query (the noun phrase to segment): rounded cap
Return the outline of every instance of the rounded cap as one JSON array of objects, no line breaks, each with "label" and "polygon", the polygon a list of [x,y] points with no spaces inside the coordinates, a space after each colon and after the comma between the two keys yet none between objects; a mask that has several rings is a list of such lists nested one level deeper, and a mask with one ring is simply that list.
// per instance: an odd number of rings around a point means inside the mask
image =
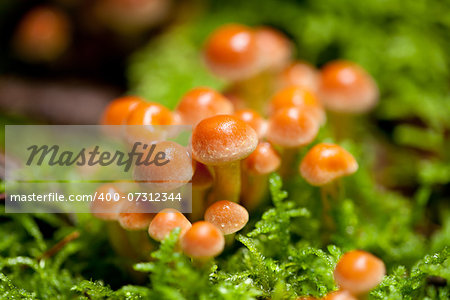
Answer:
[{"label": "rounded cap", "polygon": [[291,107],[287,108],[283,108],[276,111],[270,118],[268,127],[267,138],[271,143],[285,147],[289,147],[292,148],[304,146],[312,142],[315,138],[317,136],[320,125],[313,115],[306,109],[298,107]]},{"label": "rounded cap", "polygon": [[125,123],[127,119],[130,114],[136,107],[139,103],[143,103],[144,101],[143,99],[135,96],[127,96],[118,98],[109,103],[105,109],[101,121],[101,125],[121,125]]},{"label": "rounded cap", "polygon": [[220,254],[223,250],[225,245],[225,241],[223,233],[214,225],[208,222],[203,221],[199,221],[194,223],[190,229],[182,236],[181,242],[181,246],[184,253],[190,257],[200,259],[206,259],[214,257]]},{"label": "rounded cap", "polygon": [[371,254],[367,252],[359,250],[354,250],[346,253],[341,257],[334,271],[334,277],[335,281],[339,287],[350,292],[351,293],[357,295],[366,293],[375,287],[382,281],[386,271],[383,261]]},{"label": "rounded cap", "polygon": [[292,46],[290,41],[284,34],[279,31],[269,27],[260,27],[255,29],[255,34],[259,49],[259,53],[264,69],[269,69],[278,70],[282,68],[287,65],[291,58],[292,54]]},{"label": "rounded cap", "polygon": [[205,221],[209,222],[214,225],[222,231],[224,235],[232,234],[242,229],[247,223],[249,219],[249,215],[247,210],[242,206],[236,203],[227,200],[224,200],[213,203],[211,206],[209,206],[204,215]]},{"label": "rounded cap", "polygon": [[24,16],[18,26],[14,39],[14,44],[16,52],[24,59],[30,61],[51,61],[57,58],[66,50],[70,42],[70,25],[67,16],[60,11],[49,7],[39,7],[33,9]]},{"label": "rounded cap", "polygon": [[184,95],[179,104],[176,110],[180,116],[184,124],[196,125],[203,119],[220,114],[233,114],[233,106],[231,102],[221,94],[210,88],[204,87],[199,87],[191,90]]},{"label": "rounded cap", "polygon": [[[192,160],[190,154],[186,148],[175,142],[169,141],[162,141],[157,143],[149,145],[145,150],[143,157],[146,164],[136,165],[134,170],[133,179],[139,183],[141,187],[150,192],[165,192],[176,189],[186,184],[192,179],[193,173]],[[147,157],[151,157],[147,160],[145,158]]]},{"label": "rounded cap", "polygon": [[155,215],[155,213],[148,213],[149,209],[149,202],[133,201],[123,201],[118,218],[119,223],[124,229],[131,230],[142,230],[147,229],[151,221]]},{"label": "rounded cap", "polygon": [[298,61],[293,63],[283,70],[279,78],[279,85],[281,88],[286,87],[293,86],[291,85],[302,87],[314,92],[317,92],[319,88],[319,83],[320,73],[315,67],[310,64],[302,61]]},{"label": "rounded cap", "polygon": [[342,113],[363,113],[368,111],[376,105],[378,100],[378,89],[376,83],[368,73],[361,67],[354,63],[346,61],[333,61],[324,66],[321,72],[320,83],[320,98],[325,107],[330,110]]},{"label": "rounded cap", "polygon": [[180,237],[191,227],[191,224],[187,218],[180,212],[174,209],[164,209],[157,213],[151,222],[148,230],[149,236],[158,241],[161,241],[167,237],[175,228],[181,228]]},{"label": "rounded cap", "polygon": [[234,113],[234,117],[235,116],[252,127],[255,131],[260,139],[264,137],[266,133],[267,129],[267,121],[256,111],[252,109],[240,109]]},{"label": "rounded cap", "polygon": [[117,220],[120,209],[123,203],[122,198],[123,194],[117,187],[112,184],[104,184],[97,188],[95,193],[96,197],[90,205],[90,210],[93,215],[98,218],[104,220]]},{"label": "rounded cap", "polygon": [[258,138],[256,132],[248,125],[236,117],[227,115],[219,115],[205,119],[200,122],[193,131],[192,138],[192,149],[194,158],[201,163],[208,165],[217,165],[226,164],[231,162],[240,160],[246,157],[255,150],[258,143]]},{"label": "rounded cap", "polygon": [[268,174],[277,170],[281,163],[281,158],[277,152],[270,143],[266,142],[260,142],[254,152],[249,155],[243,162],[243,168],[248,172],[257,175],[261,175]]},{"label": "rounded cap", "polygon": [[206,43],[205,48],[205,59],[208,66],[212,72],[221,77],[232,80],[243,79],[252,75],[258,71],[259,65],[258,44],[253,30],[247,26],[236,24],[228,24],[219,28],[211,34]]},{"label": "rounded cap", "polygon": [[322,124],[324,123],[326,118],[325,113],[320,102],[314,93],[304,88],[296,86],[291,86],[283,89],[276,93],[272,98],[270,102],[269,110],[270,114],[274,114],[278,110],[282,108],[297,107],[303,107],[310,110],[312,115]]},{"label": "rounded cap", "polygon": [[350,175],[357,171],[358,165],[353,156],[347,151],[338,145],[326,143],[320,143],[311,148],[302,160],[300,167],[300,173],[308,183],[315,186],[319,186],[327,184],[340,177]]},{"label": "rounded cap", "polygon": [[323,298],[321,299],[326,300],[357,300],[357,298],[352,295],[347,291],[343,290],[339,291],[332,292],[328,294]]}]

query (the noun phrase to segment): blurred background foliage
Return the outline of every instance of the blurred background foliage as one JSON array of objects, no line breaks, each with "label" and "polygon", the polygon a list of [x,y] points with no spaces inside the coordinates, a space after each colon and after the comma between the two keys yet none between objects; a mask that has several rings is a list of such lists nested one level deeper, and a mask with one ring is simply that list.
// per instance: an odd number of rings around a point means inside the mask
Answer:
[{"label": "blurred background foliage", "polygon": [[[360,120],[357,141],[345,140],[342,145],[357,157],[360,167],[358,172],[344,181],[345,196],[338,199],[332,210],[337,230],[326,242],[320,238],[321,216],[318,190],[309,186],[297,176],[282,185],[277,176],[271,178],[272,202],[256,213],[236,243],[214,264],[199,268],[194,268],[185,257],[174,251],[176,232],[155,252],[151,262],[135,265],[136,270],[149,273],[149,283],[140,277],[130,276],[129,263],[117,256],[108,245],[105,224],[87,216],[0,215],[0,290],[6,298],[114,298],[197,299],[201,298],[246,299],[257,297],[280,299],[302,295],[320,296],[335,287],[332,278],[332,267],[341,253],[354,248],[362,248],[380,256],[387,264],[389,277],[370,296],[375,299],[449,299],[450,261],[448,247],[450,243],[450,48],[450,2],[433,0],[301,1],[251,0],[205,1],[176,1],[169,21],[151,32],[150,42],[134,42],[142,47],[118,53],[134,52],[130,57],[123,55],[117,65],[97,73],[100,78],[127,91],[174,108],[182,95],[190,88],[202,85],[223,89],[227,84],[213,77],[202,63],[201,48],[207,36],[220,24],[236,22],[252,25],[269,25],[281,30],[291,38],[296,47],[296,58],[308,61],[319,67],[331,60],[339,58],[357,62],[372,74],[380,87],[381,99],[375,111]],[[81,235],[53,257],[43,260],[41,255],[73,230]],[[19,64],[4,59],[12,57],[6,48],[0,48],[0,72],[10,74]],[[0,1],[0,28],[4,17],[20,1]],[[57,66],[33,66],[33,73],[44,69],[46,75],[62,72]],[[1,118],[5,124],[30,122],[30,120],[8,115]],[[324,128],[319,139],[330,140],[329,128]],[[104,64],[113,64],[116,56],[112,55]],[[100,77],[112,69],[116,74]]]}]

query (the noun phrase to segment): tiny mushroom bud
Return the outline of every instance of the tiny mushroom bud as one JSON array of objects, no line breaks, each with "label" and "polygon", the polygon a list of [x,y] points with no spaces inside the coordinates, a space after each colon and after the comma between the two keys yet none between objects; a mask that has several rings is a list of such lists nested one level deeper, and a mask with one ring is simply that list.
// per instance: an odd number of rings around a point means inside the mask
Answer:
[{"label": "tiny mushroom bud", "polygon": [[360,66],[352,62],[339,60],[331,62],[324,66],[321,72],[320,83],[320,98],[325,107],[332,111],[340,113],[347,113],[354,114],[367,112],[377,104],[378,100],[378,89],[376,84],[372,77]]},{"label": "tiny mushroom bud", "polygon": [[126,121],[131,112],[135,109],[138,104],[144,103],[144,99],[134,96],[127,96],[118,98],[109,103],[105,109],[101,119],[101,125],[120,125],[125,124]]},{"label": "tiny mushroom bud", "polygon": [[320,124],[324,123],[326,118],[325,113],[321,104],[319,100],[314,93],[304,88],[296,86],[291,86],[283,89],[276,93],[272,98],[269,105],[269,113],[274,114],[278,110],[282,108],[297,107],[303,107],[309,110],[314,117],[318,120]]},{"label": "tiny mushroom bud", "polygon": [[357,171],[358,165],[353,156],[347,151],[341,147],[335,144],[324,143],[320,143],[311,148],[302,160],[299,169],[301,174],[309,184],[316,186],[323,186],[343,176],[347,176]]},{"label": "tiny mushroom bud", "polygon": [[260,69],[260,60],[257,41],[253,30],[247,26],[235,24],[229,24],[221,27],[214,31],[208,39],[205,46],[205,59],[206,63],[212,72],[218,76],[226,79],[235,80],[239,80],[247,78],[257,73]]},{"label": "tiny mushroom bud", "polygon": [[267,121],[256,111],[252,109],[240,109],[234,113],[234,115],[252,127],[255,131],[260,139],[261,139],[265,136],[267,129]]},{"label": "tiny mushroom bud", "polygon": [[192,160],[187,148],[173,141],[162,141],[147,146],[146,151],[143,156],[148,163],[138,164],[135,167],[133,175],[133,179],[145,190],[149,192],[167,192],[181,187],[189,182],[193,175]]},{"label": "tiny mushroom bud", "polygon": [[117,187],[111,184],[105,184],[98,187],[95,193],[96,197],[90,205],[90,210],[92,214],[96,217],[100,219],[107,220],[117,220],[119,214],[120,208],[123,203],[122,198],[123,194]]},{"label": "tiny mushroom bud", "polygon": [[292,85],[296,86],[303,87],[314,92],[317,92],[319,88],[319,71],[315,67],[308,63],[299,61],[293,63],[282,71],[280,75],[279,82],[278,84],[280,88],[292,86]]},{"label": "tiny mushroom bud", "polygon": [[208,222],[216,226],[222,231],[224,235],[228,235],[236,232],[242,229],[247,223],[249,219],[249,215],[247,210],[242,206],[236,203],[227,200],[223,200],[214,203],[206,210],[204,218]]},{"label": "tiny mushroom bud", "polygon": [[147,229],[151,221],[156,214],[147,212],[150,211],[149,202],[135,201],[124,201],[119,213],[118,220],[120,224],[124,229],[131,230],[142,230]]},{"label": "tiny mushroom bud", "polygon": [[181,241],[181,246],[185,254],[190,257],[196,259],[203,260],[207,260],[214,257],[218,255],[223,251],[225,244],[225,239],[223,233],[214,225],[208,222],[204,221],[199,221],[194,223],[190,229],[182,236]]},{"label": "tiny mushroom bud", "polygon": [[339,291],[331,292],[321,299],[324,300],[357,300],[357,298],[355,297],[347,291],[345,290],[341,290]]},{"label": "tiny mushroom bud", "polygon": [[386,273],[385,266],[382,260],[367,252],[359,250],[354,250],[346,253],[341,257],[334,271],[334,278],[338,286],[343,289],[346,290],[355,295],[365,294],[378,285],[383,279]]},{"label": "tiny mushroom bud", "polygon": [[184,124],[195,126],[202,120],[209,117],[220,114],[233,114],[233,106],[231,102],[221,94],[210,88],[204,87],[199,87],[191,90],[184,95],[177,107],[176,111]]},{"label": "tiny mushroom bud", "polygon": [[191,144],[192,144],[193,157],[198,161],[206,165],[213,166],[215,178],[214,192],[213,196],[215,200],[228,199],[237,203],[240,191],[240,161],[252,153],[255,149],[258,143],[258,138],[256,132],[248,125],[236,117],[227,115],[218,115],[207,119],[200,122],[193,131]]},{"label": "tiny mushroom bud", "polygon": [[264,198],[268,190],[268,186],[267,183],[269,174],[277,170],[281,164],[281,158],[277,152],[269,142],[260,142],[254,152],[244,159],[242,163],[243,170],[245,174],[242,179],[242,192],[241,199],[243,204],[247,209],[251,210],[256,208]]},{"label": "tiny mushroom bud", "polygon": [[282,33],[272,28],[268,27],[260,27],[255,29],[255,34],[259,49],[259,53],[264,69],[278,70],[284,67],[288,63],[291,58],[292,54],[292,45],[288,38]]},{"label": "tiny mushroom bud", "polygon": [[299,107],[289,107],[285,108],[282,108],[278,110],[270,117],[268,126],[267,139],[274,144],[287,148],[297,148],[311,143],[315,138],[319,129],[319,122],[313,117],[309,111]]},{"label": "tiny mushroom bud", "polygon": [[33,9],[25,15],[19,24],[17,31],[14,38],[14,44],[16,52],[24,59],[33,62],[46,62],[55,60],[68,48],[70,41],[70,26],[68,17],[62,12],[56,9],[49,7],[39,7]]},{"label": "tiny mushroom bud", "polygon": [[148,231],[149,234],[154,240],[161,241],[167,237],[175,228],[181,228],[180,237],[191,227],[191,224],[187,218],[180,212],[174,209],[164,209],[157,213],[151,222]]}]

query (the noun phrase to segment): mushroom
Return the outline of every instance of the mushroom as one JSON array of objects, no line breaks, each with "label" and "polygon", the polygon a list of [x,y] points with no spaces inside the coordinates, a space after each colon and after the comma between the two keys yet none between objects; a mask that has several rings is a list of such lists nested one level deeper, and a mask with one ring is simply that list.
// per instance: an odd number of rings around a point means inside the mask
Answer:
[{"label": "mushroom", "polygon": [[149,235],[155,240],[160,241],[164,240],[175,228],[181,228],[180,237],[191,227],[191,223],[189,221],[182,213],[177,210],[173,209],[163,209],[155,215],[149,226],[148,231]]},{"label": "mushroom", "polygon": [[225,79],[232,80],[241,80],[250,77],[259,72],[261,63],[258,48],[258,43],[253,30],[247,26],[236,24],[228,24],[222,26],[214,31],[209,37],[205,45],[204,55],[206,63],[210,70],[216,75]]},{"label": "mushroom", "polygon": [[296,86],[305,88],[313,92],[318,92],[319,86],[319,71],[315,67],[308,63],[303,61],[296,61],[291,64],[283,70],[279,76],[278,81],[278,87],[283,88],[291,86]]},{"label": "mushroom", "polygon": [[138,104],[146,102],[142,98],[134,96],[126,96],[115,99],[108,104],[104,111],[100,121],[101,125],[123,125],[126,121],[131,112],[135,109]]},{"label": "mushroom", "polygon": [[338,290],[340,291],[335,291],[328,294],[324,297],[323,296],[322,300],[357,300],[357,298],[355,297],[347,291],[345,290]]},{"label": "mushroom", "polygon": [[184,253],[188,256],[199,261],[206,261],[218,255],[223,251],[225,244],[225,240],[222,231],[214,225],[205,221],[198,221],[192,225],[181,238],[181,246]]},{"label": "mushroom", "polygon": [[249,125],[254,129],[257,134],[259,139],[263,139],[265,136],[267,129],[267,121],[256,111],[252,109],[240,109],[235,112],[234,115],[235,116]]},{"label": "mushroom", "polygon": [[165,192],[172,191],[181,187],[188,183],[192,179],[193,173],[192,160],[187,148],[173,141],[162,141],[149,145],[143,145],[147,147],[142,157],[154,157],[153,159],[137,162],[133,174],[133,179],[138,182],[142,189],[148,192]]},{"label": "mushroom", "polygon": [[42,6],[31,10],[23,17],[19,24],[14,36],[13,45],[17,54],[24,60],[32,62],[45,62],[54,61],[66,51],[70,43],[71,37],[69,18],[61,11],[51,7]]},{"label": "mushroom", "polygon": [[176,111],[184,124],[195,126],[202,120],[209,117],[220,114],[233,114],[233,106],[231,102],[221,94],[210,88],[204,87],[198,87],[187,92],[182,98],[176,109]]},{"label": "mushroom", "polygon": [[382,260],[367,252],[359,250],[354,250],[346,253],[341,257],[334,270],[334,278],[338,286],[354,295],[360,296],[367,293],[381,282],[386,273],[385,265]]},{"label": "mushroom", "polygon": [[353,156],[343,148],[335,144],[324,143],[320,143],[311,148],[301,161],[299,168],[301,176],[311,185],[321,187],[321,194],[325,227],[329,230],[334,227],[334,223],[330,217],[329,214],[330,207],[328,199],[329,193],[335,201],[337,197],[337,191],[336,187],[332,185],[338,178],[352,174],[357,171],[358,165]]},{"label": "mushroom", "polygon": [[281,163],[281,158],[277,152],[269,142],[260,142],[254,152],[242,161],[242,167],[245,175],[242,179],[242,191],[241,200],[244,206],[250,211],[254,209],[259,205],[266,195],[268,190],[268,175],[278,169]]},{"label": "mushroom", "polygon": [[305,88],[296,86],[289,86],[277,92],[272,98],[269,105],[269,114],[273,114],[281,108],[298,107],[303,107],[311,111],[311,113],[318,121],[322,126],[325,122],[326,118],[325,112],[319,100],[315,94],[309,90]]},{"label": "mushroom", "polygon": [[131,201],[127,200],[128,201],[123,201],[123,205],[122,205],[118,216],[118,220],[121,227],[127,230],[142,230],[147,229],[150,223],[155,215],[155,213],[148,212],[153,210],[149,205],[149,202],[145,202],[136,200]]},{"label": "mushroom", "polygon": [[247,223],[249,219],[249,215],[247,210],[242,206],[236,203],[225,200],[221,200],[223,201],[218,201],[209,206],[205,213],[204,217],[205,221],[209,222],[214,225],[222,231],[224,235],[232,234],[242,229]]},{"label": "mushroom", "polygon": [[93,200],[90,205],[90,210],[92,214],[96,217],[103,220],[109,221],[118,219],[120,208],[123,203],[122,198],[123,194],[115,185],[111,184],[104,184],[97,188],[95,194],[96,196]]},{"label": "mushroom", "polygon": [[324,66],[321,72],[320,79],[320,98],[326,108],[332,111],[340,113],[363,113],[368,111],[376,105],[378,100],[378,89],[376,84],[372,77],[361,67],[353,62],[338,60],[329,63]]},{"label": "mushroom", "polygon": [[213,176],[207,166],[199,162],[195,162],[195,169],[194,174],[192,178],[192,212],[189,216],[191,221],[195,221],[199,220],[203,217],[205,209],[206,199],[206,194],[213,184]]},{"label": "mushroom", "polygon": [[291,58],[292,54],[292,44],[288,38],[284,34],[279,31],[272,28],[263,26],[261,27],[255,28],[255,35],[259,49],[260,60],[262,61],[262,69],[274,70],[275,71],[279,70],[286,66]]},{"label": "mushroom", "polygon": [[307,182],[314,186],[323,186],[330,183],[340,177],[350,175],[357,171],[358,165],[353,156],[347,151],[338,145],[327,143],[320,143],[311,148],[302,160],[299,169],[302,176]]},{"label": "mushroom", "polygon": [[282,148],[282,164],[280,172],[284,177],[290,175],[293,163],[300,148],[312,142],[317,135],[320,126],[318,121],[311,112],[303,107],[287,107],[279,109],[269,118],[269,122],[267,134],[267,138],[269,142]]},{"label": "mushroom", "polygon": [[240,191],[240,161],[252,153],[255,149],[258,143],[258,138],[256,132],[248,125],[236,117],[227,115],[219,115],[205,119],[200,122],[194,129],[191,142],[192,146],[192,152],[194,159],[206,165],[214,167],[214,175],[213,200],[227,199],[231,201],[238,202]]}]

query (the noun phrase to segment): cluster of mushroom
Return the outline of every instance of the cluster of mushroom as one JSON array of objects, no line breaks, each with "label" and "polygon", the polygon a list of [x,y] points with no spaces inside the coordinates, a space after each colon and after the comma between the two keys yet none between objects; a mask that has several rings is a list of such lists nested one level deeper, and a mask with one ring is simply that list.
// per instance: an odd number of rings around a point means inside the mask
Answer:
[{"label": "cluster of mushroom", "polygon": [[[292,44],[282,33],[270,28],[250,28],[243,25],[232,24],[222,26],[212,33],[204,46],[204,59],[211,72],[227,80],[230,87],[222,94],[208,87],[193,88],[184,95],[175,110],[171,111],[158,103],[147,102],[140,98],[132,96],[115,99],[106,109],[100,124],[113,125],[191,125],[193,129],[190,145],[177,152],[192,155],[194,164],[190,165],[185,161],[175,165],[178,170],[171,170],[175,180],[192,180],[193,198],[192,213],[188,216],[191,221],[205,220],[191,224],[185,216],[176,211],[163,211],[156,214],[128,212],[125,205],[116,211],[114,216],[125,229],[148,229],[151,237],[161,241],[174,227],[181,227],[181,245],[185,253],[192,257],[210,257],[218,255],[224,247],[224,235],[231,234],[243,228],[248,220],[248,212],[259,206],[266,193],[268,175],[278,169],[287,177],[295,166],[295,158],[300,149],[312,143],[326,120],[325,109],[348,114],[365,112],[376,104],[378,92],[375,82],[362,68],[351,62],[335,61],[328,64],[320,71],[305,62],[291,62]],[[343,176],[350,175],[357,170],[358,164],[351,154],[336,144],[318,143],[309,150],[298,166],[298,171],[307,182],[315,186],[326,186]],[[141,131],[125,132],[128,139],[145,138]],[[140,174],[145,179],[151,173],[144,170]]]},{"label": "cluster of mushroom", "polygon": [[[334,279],[339,288],[339,291],[332,292],[325,296],[322,300],[349,300],[366,299],[369,291],[376,287],[384,278],[386,271],[383,261],[371,254],[367,252],[359,250],[353,250],[346,253],[341,257],[334,270]],[[316,298],[310,297],[299,297],[298,300],[313,300]]]}]

